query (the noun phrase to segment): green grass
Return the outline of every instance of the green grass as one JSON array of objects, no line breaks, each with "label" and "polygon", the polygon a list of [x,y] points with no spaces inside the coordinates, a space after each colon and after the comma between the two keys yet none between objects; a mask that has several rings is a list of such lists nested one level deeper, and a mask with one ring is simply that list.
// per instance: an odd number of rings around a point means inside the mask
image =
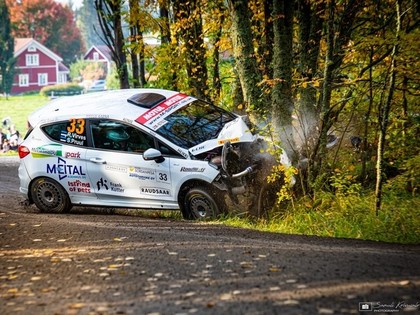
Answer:
[{"label": "green grass", "polygon": [[286,209],[274,211],[268,220],[253,220],[231,216],[220,219],[221,223],[232,226],[251,228],[265,231],[292,234],[312,235],[328,237],[359,239],[405,244],[420,244],[420,197],[407,194],[403,198],[390,195],[384,197],[382,209],[377,217],[374,208],[374,196],[338,196],[328,193],[324,193],[318,197],[322,202],[316,202],[314,207],[305,198],[289,205]]},{"label": "green grass", "polygon": [[27,118],[30,113],[46,104],[49,100],[49,98],[38,95],[28,95],[26,96],[9,96],[8,99],[2,96],[0,98],[0,118],[3,122],[3,118],[10,117],[12,122],[16,127],[18,131],[23,135],[27,132]]}]

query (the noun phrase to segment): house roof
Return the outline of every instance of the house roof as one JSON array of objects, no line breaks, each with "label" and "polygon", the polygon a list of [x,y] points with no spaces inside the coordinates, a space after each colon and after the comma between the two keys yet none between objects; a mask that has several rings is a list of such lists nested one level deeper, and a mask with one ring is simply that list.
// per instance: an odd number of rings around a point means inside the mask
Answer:
[{"label": "house roof", "polygon": [[16,57],[22,53],[24,51],[30,46],[34,46],[48,56],[53,59],[59,62],[63,61],[63,59],[52,51],[34,39],[32,38],[16,38],[15,41],[15,47],[14,56]]},{"label": "house roof", "polygon": [[101,54],[103,58],[109,61],[112,61],[112,56],[111,51],[108,46],[104,45],[96,45],[98,46],[93,45],[86,53],[84,56],[85,59],[89,54],[90,52],[94,50]]},{"label": "house roof", "polygon": [[68,73],[70,72],[69,68],[64,65],[63,63],[59,62],[58,67],[59,65],[59,72],[63,72]]}]

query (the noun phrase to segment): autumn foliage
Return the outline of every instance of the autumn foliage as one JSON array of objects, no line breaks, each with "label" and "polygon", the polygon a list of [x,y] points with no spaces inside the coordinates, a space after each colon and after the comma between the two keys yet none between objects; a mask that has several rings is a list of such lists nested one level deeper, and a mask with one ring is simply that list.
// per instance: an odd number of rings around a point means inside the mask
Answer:
[{"label": "autumn foliage", "polygon": [[21,0],[23,1],[6,0],[8,6],[10,11],[10,19],[13,26],[13,36],[16,38],[33,38],[41,43],[63,58],[65,64],[69,64],[75,60],[84,50],[79,29],[76,26],[73,12],[68,6],[64,6],[52,0]]}]

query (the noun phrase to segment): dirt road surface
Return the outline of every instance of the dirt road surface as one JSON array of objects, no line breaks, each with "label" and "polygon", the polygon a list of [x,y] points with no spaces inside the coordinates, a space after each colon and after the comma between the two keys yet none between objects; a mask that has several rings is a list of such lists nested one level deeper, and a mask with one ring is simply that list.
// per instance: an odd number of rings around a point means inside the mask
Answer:
[{"label": "dirt road surface", "polygon": [[265,233],[204,223],[141,218],[127,215],[110,215],[96,209],[77,209],[69,214],[41,214],[33,207],[23,207],[18,190],[19,184],[17,174],[18,158],[0,156],[0,314],[171,314],[359,314],[359,308],[369,315],[369,310],[387,312],[420,313],[420,246],[409,246],[363,241]]}]

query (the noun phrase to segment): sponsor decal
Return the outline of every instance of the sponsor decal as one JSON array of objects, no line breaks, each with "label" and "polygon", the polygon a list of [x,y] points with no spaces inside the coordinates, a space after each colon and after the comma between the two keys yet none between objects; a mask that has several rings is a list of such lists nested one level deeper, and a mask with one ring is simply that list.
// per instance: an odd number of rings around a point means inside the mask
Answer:
[{"label": "sponsor decal", "polygon": [[204,149],[206,147],[203,145],[200,145],[196,146],[192,148],[191,147],[191,152],[194,152],[199,151]]},{"label": "sponsor decal", "polygon": [[166,123],[165,118],[166,117],[180,108],[195,100],[195,98],[180,93],[171,97],[165,101],[151,109],[146,112],[142,115],[137,118],[135,121],[146,126],[153,130],[157,130]]},{"label": "sponsor decal", "polygon": [[65,159],[58,157],[57,163],[56,164],[52,164],[48,163],[47,166],[47,174],[58,174],[59,178],[59,180],[61,180],[65,178],[86,178],[86,174],[83,169],[82,165],[77,165],[67,164],[67,162]]},{"label": "sponsor decal", "polygon": [[85,193],[91,193],[91,188],[90,183],[86,182],[83,182],[79,180],[74,180],[76,181],[70,181],[68,182],[69,190],[70,192]]},{"label": "sponsor decal", "polygon": [[66,152],[64,156],[66,158],[73,158],[80,159],[81,155],[80,152]]},{"label": "sponsor decal", "polygon": [[123,188],[121,183],[116,183],[110,182],[110,187],[111,191],[121,193],[123,193],[125,189]]},{"label": "sponsor decal", "polygon": [[88,118],[93,118],[108,119],[110,116],[106,114],[90,114],[85,116]]},{"label": "sponsor decal", "polygon": [[232,143],[239,142],[240,140],[240,138],[239,137],[235,137],[235,138],[226,139],[218,140],[218,144],[221,145],[222,145],[226,142],[228,141]]},{"label": "sponsor decal", "polygon": [[158,188],[142,187],[141,186],[140,191],[142,194],[151,195],[161,195],[170,196],[170,189]]},{"label": "sponsor decal", "polygon": [[154,170],[152,169],[141,168],[135,167],[130,167],[129,170],[129,177],[132,177],[137,178],[140,180],[148,180],[155,181],[156,179],[156,175]]},{"label": "sponsor decal", "polygon": [[122,193],[125,191],[121,183],[108,182],[108,180],[102,178],[95,184],[97,184],[97,188],[99,192],[102,189],[109,190],[113,192]]},{"label": "sponsor decal", "polygon": [[106,164],[105,166],[105,170],[110,171],[123,173],[127,173],[127,167],[123,166],[114,165],[110,165]]},{"label": "sponsor decal", "polygon": [[187,159],[189,157],[188,153],[180,148],[178,148],[177,151],[179,153],[185,158]]},{"label": "sponsor decal", "polygon": [[192,167],[181,167],[180,171],[183,172],[204,172],[206,168]]},{"label": "sponsor decal", "polygon": [[36,158],[40,158],[52,156],[62,156],[62,145],[58,144],[47,144],[49,145],[38,146],[40,147],[32,148],[31,151],[32,157]]}]

